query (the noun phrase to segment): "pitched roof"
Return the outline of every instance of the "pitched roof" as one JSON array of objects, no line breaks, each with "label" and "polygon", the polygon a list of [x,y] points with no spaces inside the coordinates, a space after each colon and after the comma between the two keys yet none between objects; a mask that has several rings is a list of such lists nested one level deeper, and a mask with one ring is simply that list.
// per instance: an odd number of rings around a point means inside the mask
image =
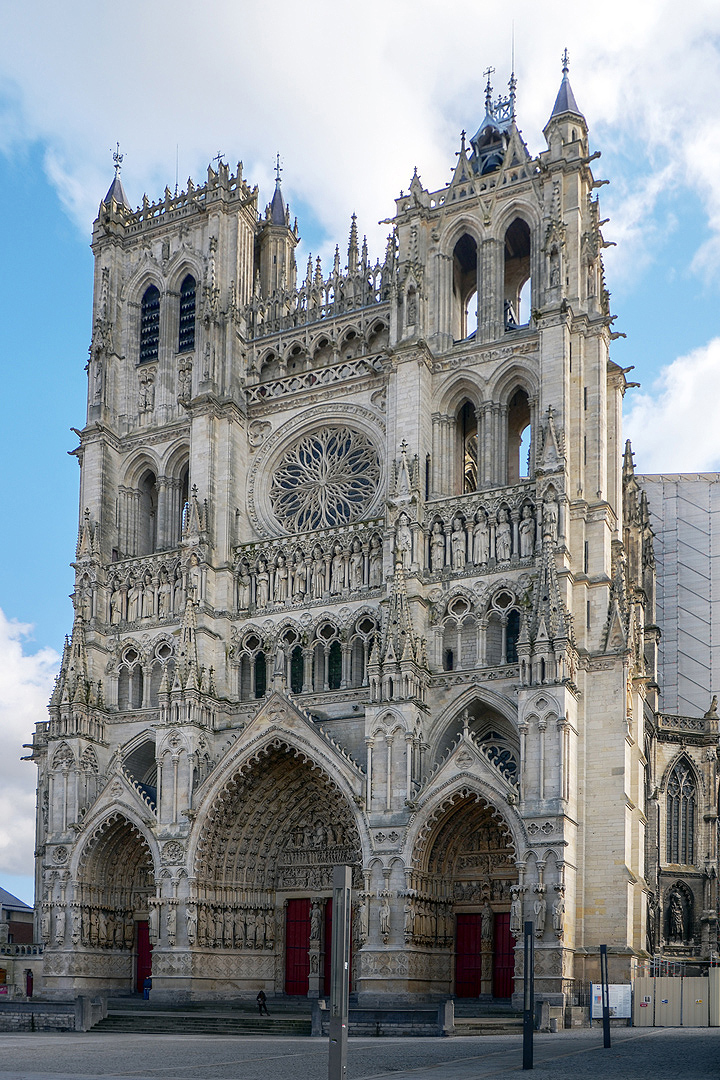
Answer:
[{"label": "pitched roof", "polygon": [[10,909],[25,911],[30,911],[34,910],[30,906],[1,887],[0,888],[0,907]]}]

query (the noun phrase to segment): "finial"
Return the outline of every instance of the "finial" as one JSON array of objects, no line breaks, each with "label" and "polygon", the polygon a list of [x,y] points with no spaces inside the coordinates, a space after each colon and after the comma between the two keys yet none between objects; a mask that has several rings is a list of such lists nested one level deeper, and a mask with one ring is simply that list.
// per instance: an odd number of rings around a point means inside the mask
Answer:
[{"label": "finial", "polygon": [[489,67],[483,72],[483,76],[487,78],[487,81],[485,91],[485,98],[486,112],[490,113],[492,105],[492,93],[491,76],[495,71],[495,67]]},{"label": "finial", "polygon": [[464,128],[461,132],[461,149],[460,154],[465,154],[466,150],[466,132]]},{"label": "finial", "polygon": [[280,156],[279,151],[276,156],[276,163],[275,167],[276,177],[276,183],[279,184],[281,180],[280,174],[283,168],[280,163]]},{"label": "finial", "polygon": [[119,142],[116,145],[116,149],[113,153],[113,159],[115,170],[115,174],[118,178],[120,172],[122,163],[123,161],[124,155],[120,153]]},{"label": "finial", "polygon": [[508,83],[509,89],[509,96],[511,116],[513,122],[516,118],[516,96],[517,80],[513,69]]},{"label": "finial", "polygon": [[562,63],[562,71],[563,75],[567,75],[569,71],[569,57],[567,48],[565,48],[561,59]]},{"label": "finial", "polygon": [[219,169],[220,164],[224,163],[223,161],[224,155],[222,152],[218,151],[216,155],[212,160],[212,161],[217,163],[218,169]]}]

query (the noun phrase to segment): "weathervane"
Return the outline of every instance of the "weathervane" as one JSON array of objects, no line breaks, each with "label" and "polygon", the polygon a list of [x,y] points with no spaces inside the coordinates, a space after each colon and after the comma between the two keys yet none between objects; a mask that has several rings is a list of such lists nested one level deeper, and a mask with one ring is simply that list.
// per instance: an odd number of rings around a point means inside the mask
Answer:
[{"label": "weathervane", "polygon": [[116,177],[119,176],[124,155],[120,153],[119,142],[117,142],[116,149],[113,153],[113,159],[115,170]]},{"label": "weathervane", "polygon": [[276,163],[275,167],[276,175],[276,181],[279,185],[281,179],[280,174],[283,169],[280,163],[280,156],[279,151],[276,156]]},{"label": "weathervane", "polygon": [[495,67],[489,67],[483,72],[483,76],[487,78],[487,82],[485,91],[486,105],[486,111],[491,112],[492,96],[492,88],[490,80],[491,76],[495,71]]},{"label": "weathervane", "polygon": [[562,68],[563,75],[567,75],[569,70],[569,57],[567,48],[565,48],[564,52],[561,59],[563,67]]}]

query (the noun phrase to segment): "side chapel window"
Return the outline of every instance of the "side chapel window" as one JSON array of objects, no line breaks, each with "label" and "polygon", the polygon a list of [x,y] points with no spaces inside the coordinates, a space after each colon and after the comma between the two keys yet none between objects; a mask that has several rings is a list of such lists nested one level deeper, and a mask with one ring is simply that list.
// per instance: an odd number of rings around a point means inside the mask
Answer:
[{"label": "side chapel window", "polygon": [[673,770],[668,782],[667,791],[667,862],[688,865],[694,863],[694,835],[696,788],[694,777],[686,762],[679,761]]}]

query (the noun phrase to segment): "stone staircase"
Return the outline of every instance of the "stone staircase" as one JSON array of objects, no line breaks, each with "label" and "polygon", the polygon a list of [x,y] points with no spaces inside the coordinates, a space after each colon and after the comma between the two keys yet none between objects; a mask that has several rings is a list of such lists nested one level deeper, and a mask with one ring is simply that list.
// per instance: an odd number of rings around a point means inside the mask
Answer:
[{"label": "stone staircase", "polygon": [[512,1009],[509,1001],[480,1002],[476,999],[456,999],[454,1004],[455,1013],[454,1032],[456,1036],[473,1036],[515,1034],[522,1035],[522,1013]]},{"label": "stone staircase", "polygon": [[260,1016],[256,1005],[249,1003],[226,1005],[219,1003],[192,1003],[177,1005],[144,1001],[139,998],[125,999],[109,1000],[107,1017],[94,1026],[90,1031],[102,1033],[167,1034],[261,1035],[274,1037],[289,1036],[309,1036],[311,1032],[310,1004],[307,999],[268,1001],[269,1016]]}]

